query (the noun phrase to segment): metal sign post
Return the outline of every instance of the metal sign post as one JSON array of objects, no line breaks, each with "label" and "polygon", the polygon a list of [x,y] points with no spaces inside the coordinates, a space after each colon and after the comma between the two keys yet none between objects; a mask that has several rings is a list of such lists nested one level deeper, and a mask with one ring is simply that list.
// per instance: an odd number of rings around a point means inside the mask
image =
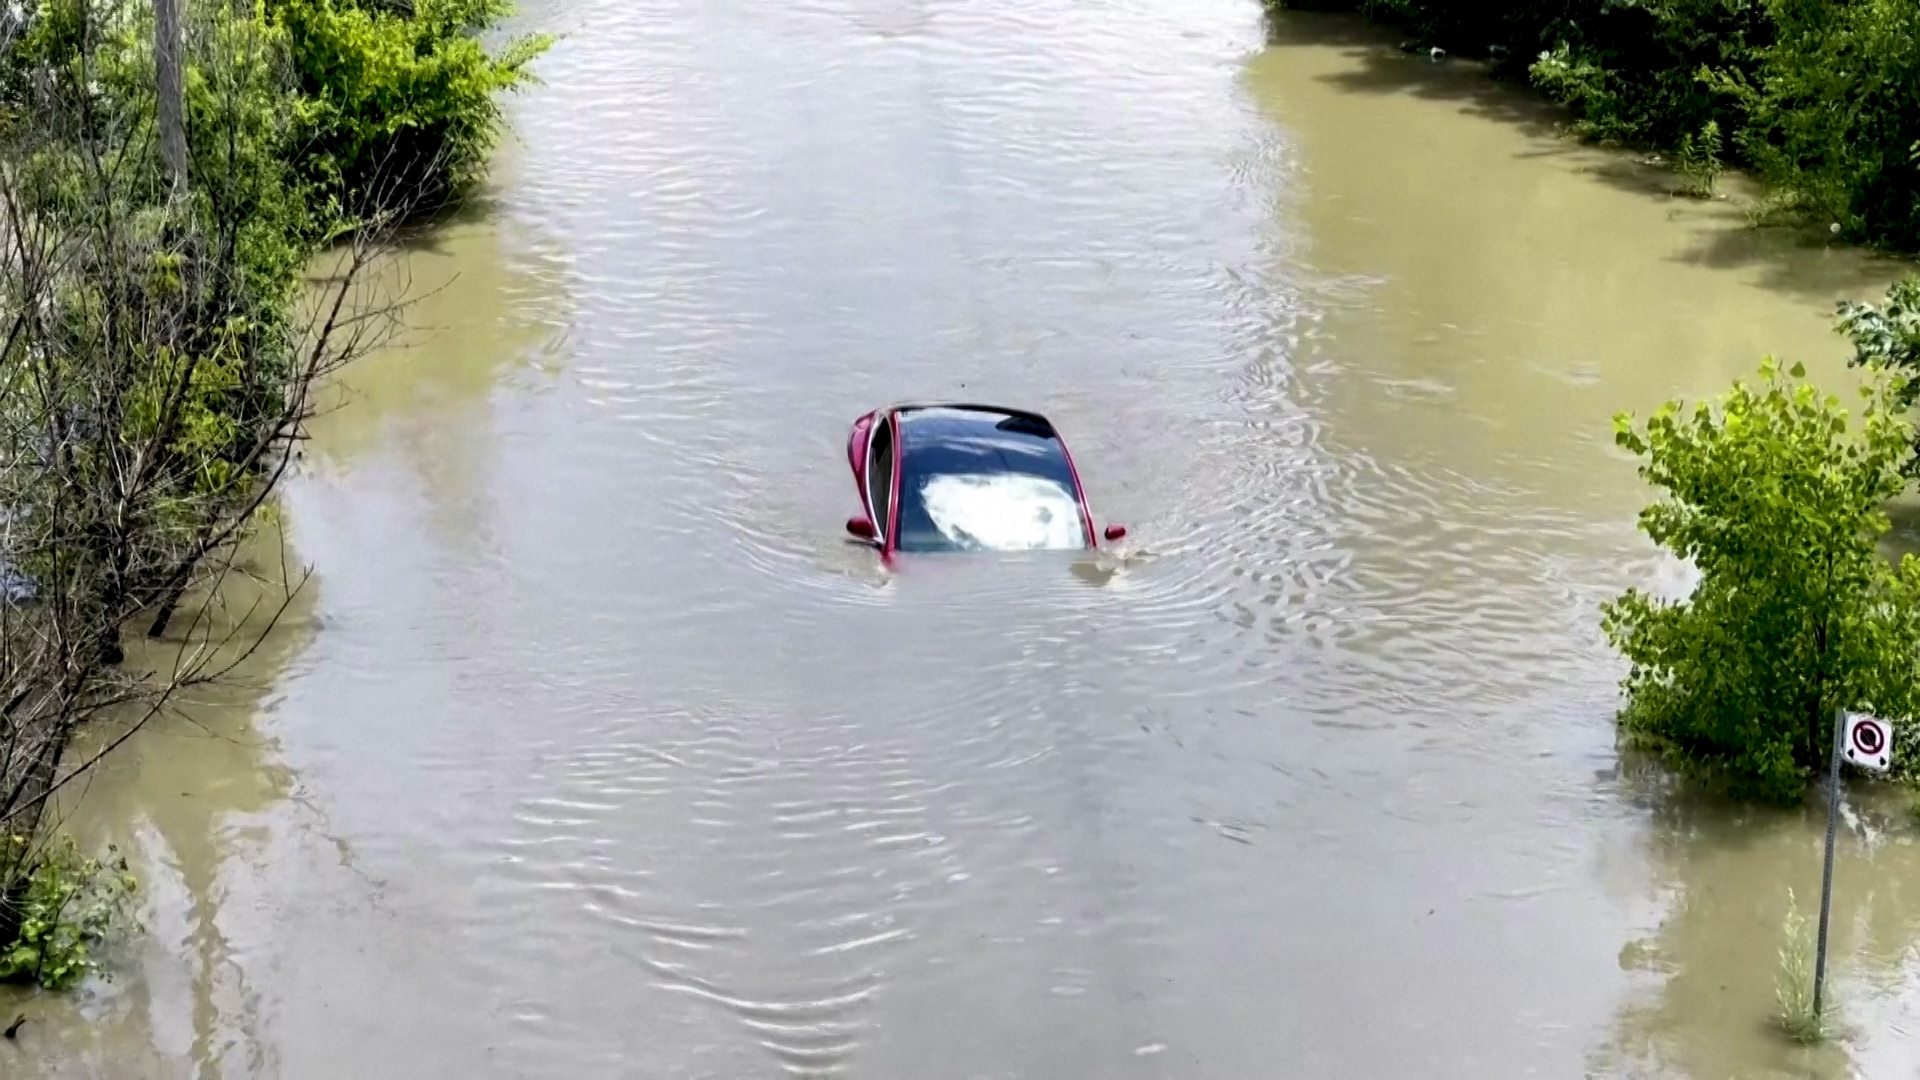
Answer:
[{"label": "metal sign post", "polygon": [[1836,709],[1834,745],[1832,751],[1823,877],[1817,937],[1817,946],[1813,1000],[1813,1014],[1817,1021],[1822,1016],[1824,979],[1826,967],[1835,841],[1839,799],[1840,770],[1846,721],[1845,709]]},{"label": "metal sign post", "polygon": [[1836,709],[1834,742],[1829,783],[1829,800],[1813,999],[1814,1017],[1822,1016],[1836,831],[1839,803],[1841,763],[1843,759],[1863,769],[1884,772],[1890,769],[1893,743],[1893,727],[1888,721],[1862,714],[1852,716],[1843,709]]}]

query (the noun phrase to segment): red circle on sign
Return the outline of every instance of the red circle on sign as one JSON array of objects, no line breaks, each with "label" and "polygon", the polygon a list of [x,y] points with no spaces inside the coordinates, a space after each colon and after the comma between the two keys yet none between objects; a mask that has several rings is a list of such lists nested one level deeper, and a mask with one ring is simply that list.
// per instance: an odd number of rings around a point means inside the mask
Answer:
[{"label": "red circle on sign", "polygon": [[1861,721],[1854,724],[1852,731],[1853,744],[1859,752],[1868,756],[1877,756],[1884,748],[1881,732],[1878,726],[1869,722]]}]

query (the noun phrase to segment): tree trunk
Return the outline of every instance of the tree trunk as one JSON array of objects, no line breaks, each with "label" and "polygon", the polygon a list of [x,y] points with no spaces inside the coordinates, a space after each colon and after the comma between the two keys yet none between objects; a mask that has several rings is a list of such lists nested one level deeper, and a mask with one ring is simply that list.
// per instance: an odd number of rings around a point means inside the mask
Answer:
[{"label": "tree trunk", "polygon": [[[157,639],[164,636],[192,580],[193,571],[202,557],[196,554],[178,570],[162,598],[156,615],[147,632],[149,638]],[[212,527],[214,523],[209,521],[206,527]]]},{"label": "tree trunk", "polygon": [[187,580],[183,579],[169,591],[162,601],[155,617],[147,632],[147,637],[156,639],[164,636],[183,596],[187,586]]},{"label": "tree trunk", "polygon": [[183,95],[181,7],[184,0],[154,0],[155,25],[154,56],[157,98],[157,123],[161,160],[176,191],[184,187],[187,179],[187,155]]}]

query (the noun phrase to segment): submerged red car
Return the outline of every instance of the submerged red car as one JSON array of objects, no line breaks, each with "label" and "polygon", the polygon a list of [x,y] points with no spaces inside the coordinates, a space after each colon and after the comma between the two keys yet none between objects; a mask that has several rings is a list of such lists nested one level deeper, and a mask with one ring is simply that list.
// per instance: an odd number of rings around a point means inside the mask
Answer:
[{"label": "submerged red car", "polygon": [[[1097,547],[1094,523],[1072,457],[1052,424],[1038,413],[974,404],[895,405],[868,413],[854,422],[848,442],[848,457],[865,513],[847,520],[847,532],[891,557],[895,553],[1085,549]],[[1103,537],[1114,542],[1127,536],[1124,526],[1108,525]]]}]

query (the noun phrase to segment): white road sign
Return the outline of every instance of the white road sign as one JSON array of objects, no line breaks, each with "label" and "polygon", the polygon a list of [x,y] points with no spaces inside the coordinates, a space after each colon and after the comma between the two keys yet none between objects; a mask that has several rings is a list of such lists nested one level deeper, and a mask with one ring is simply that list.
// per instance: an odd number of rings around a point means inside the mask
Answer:
[{"label": "white road sign", "polygon": [[1862,714],[1847,714],[1844,721],[1843,756],[1847,762],[1861,768],[1884,772],[1891,766],[1892,728],[1887,721]]}]

